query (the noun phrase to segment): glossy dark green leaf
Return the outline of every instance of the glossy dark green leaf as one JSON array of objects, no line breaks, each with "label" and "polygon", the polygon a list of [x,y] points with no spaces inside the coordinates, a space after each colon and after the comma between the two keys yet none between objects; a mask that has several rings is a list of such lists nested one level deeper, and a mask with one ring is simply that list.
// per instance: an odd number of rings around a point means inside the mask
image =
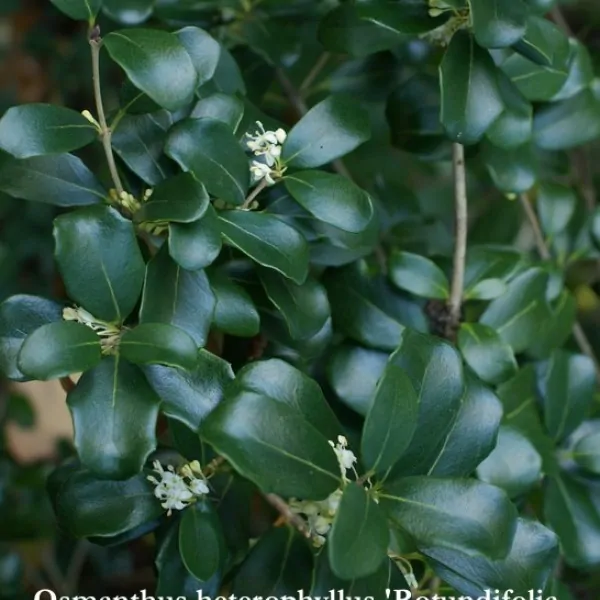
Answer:
[{"label": "glossy dark green leaf", "polygon": [[387,556],[389,533],[386,519],[378,505],[362,486],[352,483],[345,487],[327,542],[327,550],[332,571],[339,577],[345,580],[360,578],[373,574],[380,568]]},{"label": "glossy dark green leaf", "polygon": [[0,148],[19,159],[24,159],[36,156],[67,153],[89,144],[99,135],[93,125],[79,113],[68,108],[46,104],[25,104],[20,106],[13,107],[6,111],[0,120]]},{"label": "glossy dark green leaf", "polygon": [[597,508],[596,489],[564,473],[550,478],[545,489],[544,500],[544,512],[546,520],[559,537],[564,558],[566,563],[577,568],[587,568],[597,566],[600,562],[600,515]]},{"label": "glossy dark green leaf", "polygon": [[600,84],[596,84],[592,88],[584,90],[578,94],[563,101],[548,105],[535,114],[533,129],[533,139],[538,146],[547,150],[560,150],[572,148],[586,143],[600,136]]},{"label": "glossy dark green leaf", "polygon": [[197,85],[201,86],[213,77],[217,68],[221,54],[221,46],[212,36],[202,29],[196,27],[190,26],[179,30],[176,34],[190,56],[194,67],[197,73]]},{"label": "glossy dark green leaf", "polygon": [[69,296],[97,318],[109,321],[122,321],[130,314],[138,300],[144,277],[144,264],[131,222],[123,217],[115,210],[107,206],[93,206],[59,216],[54,222],[55,256]]},{"label": "glossy dark green leaf", "polygon": [[147,184],[152,186],[156,185],[174,173],[173,165],[163,153],[167,132],[173,124],[173,117],[167,110],[138,115],[124,115],[119,121],[112,135],[112,147],[127,166],[131,170]]},{"label": "glossy dark green leaf", "polygon": [[469,288],[469,290],[464,293],[463,298],[465,300],[492,300],[504,294],[508,286],[500,278],[491,278],[489,279],[484,279],[478,282]]},{"label": "glossy dark green leaf", "polygon": [[466,389],[461,401],[460,409],[428,473],[430,475],[438,477],[470,476],[476,468],[490,453],[495,445],[502,415],[502,406],[495,394],[473,377],[468,377]]},{"label": "glossy dark green leaf", "polygon": [[477,323],[463,323],[460,328],[458,338],[458,344],[462,355],[466,362],[482,381],[493,384],[501,383],[517,372],[517,363],[512,349],[492,327]]},{"label": "glossy dark green leaf", "polygon": [[146,480],[147,473],[141,473],[129,479],[120,481],[98,478],[86,468],[60,467],[50,475],[48,486],[60,525],[76,538],[93,537],[99,538],[116,536],[124,533],[161,516],[165,512],[154,495],[152,484]]},{"label": "glossy dark green leaf", "polygon": [[386,485],[379,495],[380,504],[394,524],[412,536],[422,551],[436,548],[447,548],[471,555],[483,554],[489,558],[505,558],[510,551],[517,524],[517,512],[507,496],[499,489],[472,479],[438,479],[430,477],[407,477]]},{"label": "glossy dark green leaf", "polygon": [[339,398],[360,415],[366,416],[370,407],[377,383],[385,368],[388,360],[388,355],[383,352],[345,344],[334,348],[327,366],[327,374],[329,383]]},{"label": "glossy dark green leaf", "polygon": [[74,20],[87,20],[85,21],[93,22],[102,4],[102,0],[51,0],[53,5]]},{"label": "glossy dark green leaf", "polygon": [[590,407],[596,386],[596,374],[592,360],[587,356],[580,354],[571,354],[563,350],[557,350],[551,356],[549,360],[539,365],[539,386],[544,408],[544,417],[546,428],[555,441],[559,442],[570,434],[579,426],[586,416]]},{"label": "glossy dark green leaf", "polygon": [[467,254],[465,278],[465,296],[469,296],[476,285],[487,279],[498,279],[506,283],[523,268],[523,257],[521,253],[510,247],[480,245],[476,245],[468,249]]},{"label": "glossy dark green leaf", "polygon": [[432,336],[405,329],[399,348],[390,359],[391,363],[404,370],[410,379],[418,397],[419,409],[417,428],[410,444],[395,468],[394,474],[419,474],[426,473],[434,463],[460,409],[464,388],[462,362],[458,353],[452,346]]},{"label": "glossy dark green leaf", "polygon": [[285,186],[294,199],[316,218],[345,231],[356,233],[363,231],[367,226],[373,215],[373,208],[369,195],[348,179],[336,174],[331,174],[319,171],[301,171],[285,177]]},{"label": "glossy dark green leaf", "polygon": [[151,365],[144,367],[144,372],[150,385],[162,401],[161,410],[164,414],[183,423],[193,431],[197,431],[200,424],[208,415],[222,400],[225,387],[234,377],[230,364],[205,350],[200,350],[198,354],[195,367],[188,371],[180,369],[158,365]]},{"label": "glossy dark green leaf", "polygon": [[0,191],[16,198],[62,206],[73,206],[93,204],[101,202],[107,194],[95,177],[80,159],[70,154],[57,154],[59,155],[41,156],[24,159],[0,159]]},{"label": "glossy dark green leaf", "polygon": [[62,306],[50,300],[28,295],[16,295],[5,300],[0,306],[0,371],[9,379],[23,381],[29,378],[19,370],[17,358],[25,340],[29,335],[46,324],[62,320]]},{"label": "glossy dark green leaf", "polygon": [[381,31],[392,31],[402,34],[417,34],[433,30],[444,23],[445,17],[435,18],[430,15],[428,3],[422,0],[402,0],[391,2],[382,2],[378,0],[361,0],[356,3],[358,14],[360,18],[378,25]]},{"label": "glossy dark green leaf", "polygon": [[449,295],[449,283],[444,273],[434,262],[423,256],[407,252],[397,252],[392,254],[389,261],[389,273],[391,281],[399,288],[425,298],[447,299]]},{"label": "glossy dark green leaf", "polygon": [[44,381],[63,377],[88,370],[100,362],[101,356],[100,338],[93,330],[86,326],[78,323],[67,321],[58,321],[43,325],[28,336],[24,342],[19,353],[17,362],[19,370],[32,379]]},{"label": "glossy dark green leaf", "polygon": [[592,84],[594,77],[594,71],[589,51],[582,43],[573,38],[569,38],[570,50],[570,54],[568,66],[568,77],[560,91],[551,99],[554,101],[564,100],[575,95]]},{"label": "glossy dark green leaf", "polygon": [[226,557],[226,548],[220,521],[213,507],[207,502],[197,502],[184,511],[179,527],[179,551],[183,562],[189,572],[200,581],[208,581],[223,567]]},{"label": "glossy dark green leaf", "polygon": [[209,274],[210,285],[216,300],[213,319],[214,326],[223,332],[232,335],[243,337],[252,337],[258,334],[260,329],[260,317],[257,309],[251,297],[242,286],[231,280],[226,273],[212,270]]},{"label": "glossy dark green leaf", "polygon": [[297,411],[326,438],[334,441],[341,432],[341,427],[325,398],[318,384],[312,379],[291,365],[279,359],[274,359],[252,362],[239,371],[236,380],[236,385],[242,388],[268,397],[289,406]]},{"label": "glossy dark green leaf", "polygon": [[[245,153],[228,126],[223,122],[207,118],[202,119],[187,119],[176,124],[169,133],[164,151],[185,170],[191,171],[197,179],[203,183],[210,194],[233,205],[241,205],[244,201],[249,184],[249,165]],[[202,144],[197,143],[202,139]]]},{"label": "glossy dark green leaf", "polygon": [[477,468],[477,475],[480,480],[504,489],[512,499],[530,490],[541,478],[542,461],[540,455],[526,437],[517,430],[504,426],[499,431],[497,445],[491,453]]},{"label": "glossy dark green leaf", "polygon": [[151,322],[145,322],[126,332],[121,336],[119,344],[119,352],[121,356],[132,363],[144,365],[151,364],[161,364],[167,366],[177,367],[187,370],[193,369],[196,362],[197,346],[193,338],[182,329],[178,327],[164,323]]},{"label": "glossy dark green leaf", "polygon": [[519,517],[513,544],[507,557],[499,560],[491,560],[482,556],[470,556],[466,553],[443,548],[436,548],[427,551],[427,555],[432,559],[435,572],[461,594],[465,594],[473,598],[484,597],[492,591],[501,597],[504,592],[526,596],[533,590],[542,590],[551,575],[558,556],[558,546],[556,537],[553,532],[536,521]]},{"label": "glossy dark green leaf", "polygon": [[486,48],[501,48],[511,46],[520,40],[525,33],[526,29],[527,8],[521,0],[470,0],[471,16],[475,38],[479,45]]},{"label": "glossy dark green leaf", "polygon": [[337,459],[326,438],[295,409],[284,403],[254,392],[242,390],[225,398],[202,425],[201,436],[232,464],[236,471],[251,480],[264,491],[306,499],[324,499],[338,487],[340,476]]},{"label": "glossy dark green leaf", "polygon": [[204,268],[213,263],[220,253],[222,246],[220,223],[213,207],[209,205],[204,215],[200,220],[190,223],[169,223],[169,252],[172,258],[183,268],[192,271]]},{"label": "glossy dark green leaf", "polygon": [[289,132],[282,149],[282,159],[288,166],[296,168],[311,168],[320,166],[347,154],[369,139],[371,135],[370,125],[368,115],[364,109],[350,98],[346,96],[330,96],[311,108]]},{"label": "glossy dark green leaf", "polygon": [[192,338],[198,347],[203,347],[207,341],[215,306],[215,298],[211,290],[208,278],[203,270],[193,271],[186,271],[170,257],[165,245],[147,265],[143,296],[140,311],[140,323],[166,323],[181,328]]},{"label": "glossy dark green leaf", "polygon": [[548,275],[540,268],[531,268],[513,279],[509,284],[506,293],[492,302],[481,317],[479,322],[496,330],[502,340],[509,344],[516,353],[526,350],[532,343],[549,313],[545,297]]},{"label": "glossy dark green leaf", "polygon": [[154,0],[102,0],[102,6],[103,12],[116,21],[124,25],[137,25],[144,22],[152,15],[154,4]]},{"label": "glossy dark green leaf", "polygon": [[140,472],[147,458],[156,446],[155,430],[159,404],[159,399],[148,384],[142,372],[136,367],[119,358],[105,357],[97,367],[83,374],[77,385],[67,396],[67,401],[72,414],[75,431],[74,443],[83,464],[98,476],[116,479],[126,479]]},{"label": "glossy dark green leaf", "polygon": [[469,34],[458,32],[452,39],[440,67],[441,105],[440,119],[450,140],[463,144],[472,144],[478,142],[505,108],[498,84],[494,62],[487,52],[476,44],[475,40]]},{"label": "glossy dark green leaf", "polygon": [[296,530],[290,527],[279,527],[271,529],[261,537],[235,576],[233,583],[233,592],[238,596],[246,595],[250,597],[257,595],[267,597],[281,597],[285,595],[297,594],[299,589],[309,591],[311,584],[314,558],[313,554],[306,540],[300,536]]},{"label": "glossy dark green leaf", "polygon": [[561,70],[566,70],[570,52],[568,36],[549,20],[539,17],[532,16],[528,18],[526,34],[512,47],[518,52],[530,60],[541,65]]},{"label": "glossy dark green leaf", "polygon": [[525,192],[532,188],[538,179],[538,167],[533,145],[527,144],[514,148],[495,147],[487,141],[483,146],[482,157],[486,167],[496,187],[501,191],[507,193],[520,193]]},{"label": "glossy dark green leaf", "polygon": [[600,474],[600,431],[596,430],[586,435],[579,439],[573,448],[572,453],[573,460],[582,468],[591,473]]},{"label": "glossy dark green leaf", "polygon": [[244,102],[235,96],[217,92],[200,100],[195,106],[189,118],[211,118],[223,122],[228,125],[233,132],[236,131],[243,117],[244,111]]},{"label": "glossy dark green leaf", "polygon": [[259,275],[261,282],[269,298],[286,322],[292,338],[297,339],[306,339],[312,337],[320,331],[330,317],[330,308],[325,288],[315,279],[309,277],[300,286],[271,269],[260,268]]},{"label": "glossy dark green leaf", "polygon": [[177,110],[186,106],[191,102],[197,83],[197,74],[189,54],[176,35],[163,30],[138,28],[110,32],[104,39],[103,44],[107,49],[112,59],[122,67],[131,82],[160,106],[169,110]]},{"label": "glossy dark green leaf", "polygon": [[244,211],[224,211],[219,214],[219,218],[222,235],[228,243],[236,247],[262,266],[273,269],[300,285],[305,281],[308,274],[308,247],[305,239],[298,231],[270,214]]},{"label": "glossy dark green leaf", "polygon": [[548,182],[544,182],[539,186],[537,198],[537,209],[543,231],[549,236],[553,236],[560,233],[566,229],[575,211],[577,203],[577,196],[572,188],[559,184]]},{"label": "glossy dark green leaf", "polygon": [[419,409],[417,394],[409,377],[401,368],[394,364],[394,355],[392,355],[379,380],[364,423],[361,441],[361,454],[363,462],[367,468],[383,474],[396,463],[410,444],[417,425]]}]

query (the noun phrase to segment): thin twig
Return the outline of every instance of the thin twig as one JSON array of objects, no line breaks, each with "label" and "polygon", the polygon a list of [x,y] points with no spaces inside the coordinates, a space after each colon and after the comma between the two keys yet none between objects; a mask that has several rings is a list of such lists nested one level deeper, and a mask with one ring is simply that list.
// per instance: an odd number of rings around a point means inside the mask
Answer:
[{"label": "thin twig", "polygon": [[570,37],[575,37],[574,33],[561,11],[560,7],[557,5],[551,9],[550,15],[555,23]]},{"label": "thin twig", "polygon": [[332,55],[328,52],[324,52],[307,75],[301,84],[299,88],[299,93],[304,96],[328,62]]},{"label": "thin twig", "polygon": [[448,302],[449,320],[448,333],[455,331],[460,322],[463,291],[464,285],[466,253],[467,245],[467,223],[468,217],[467,196],[466,175],[464,153],[464,148],[461,144],[453,143],[453,161],[456,229],[455,236],[455,245],[453,261],[453,268],[450,295]]},{"label": "thin twig", "polygon": [[268,503],[275,508],[286,521],[297,529],[302,535],[308,539],[312,537],[309,529],[304,519],[292,511],[287,503],[279,496],[275,494],[265,494],[265,498]]},{"label": "thin twig", "polygon": [[[540,225],[537,216],[526,195],[527,194],[520,194],[520,200],[529,223],[534,233],[535,242],[538,252],[543,259],[547,260],[551,258],[551,254],[542,234]],[[576,320],[571,331],[580,351],[591,359],[595,367],[597,380],[600,384],[600,363],[597,358],[593,348],[588,339],[580,323]]]},{"label": "thin twig", "polygon": [[82,570],[88,558],[91,545],[87,540],[80,540],[77,544],[74,550],[64,581],[64,586],[67,591],[68,596],[74,595],[77,591]]},{"label": "thin twig", "polygon": [[112,132],[107,123],[102,97],[100,74],[100,51],[102,44],[100,36],[99,28],[95,27],[92,31],[89,41],[91,49],[94,93],[96,108],[98,115],[98,119],[101,129],[100,134],[110,173],[116,190],[119,195],[123,192],[123,186],[117,168],[111,144]]},{"label": "thin twig", "polygon": [[254,200],[260,193],[262,191],[267,187],[268,183],[265,178],[261,180],[261,181],[247,197],[241,207],[241,209],[248,209],[252,204]]}]

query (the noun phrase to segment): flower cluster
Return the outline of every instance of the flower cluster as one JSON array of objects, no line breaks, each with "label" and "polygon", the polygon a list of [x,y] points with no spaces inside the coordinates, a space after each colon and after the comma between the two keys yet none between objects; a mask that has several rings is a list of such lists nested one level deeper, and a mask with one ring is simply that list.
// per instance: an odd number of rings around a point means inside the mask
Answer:
[{"label": "flower cluster", "polygon": [[136,213],[141,207],[142,203],[148,200],[152,196],[153,190],[149,188],[145,191],[141,200],[137,200],[131,193],[124,191],[118,192],[113,189],[109,191],[110,199],[113,203],[126,209],[132,215]]},{"label": "flower cluster", "polygon": [[166,471],[158,460],[153,462],[154,471],[160,479],[150,474],[147,479],[155,485],[154,496],[159,499],[163,508],[167,510],[167,516],[171,515],[173,510],[182,510],[194,502],[199,498],[209,493],[209,487],[197,460],[181,467],[177,473],[172,465],[168,465]]},{"label": "flower cluster", "polygon": [[249,140],[245,143],[255,156],[262,157],[263,160],[253,160],[250,169],[252,175],[255,182],[264,179],[268,185],[274,185],[275,179],[281,177],[285,169],[280,160],[282,148],[282,146],[287,136],[286,132],[280,128],[275,131],[267,131],[261,122],[257,120],[258,130],[253,134],[245,133]]},{"label": "flower cluster", "polygon": [[[314,546],[321,547],[325,542],[325,536],[330,530],[340,503],[343,492],[343,487],[333,492],[328,498],[322,501],[301,501],[292,499],[289,504],[291,510],[295,513],[304,517],[307,523],[309,533]],[[337,457],[344,485],[348,482],[347,471],[352,469],[355,473],[354,466],[357,460],[353,452],[348,449],[348,443],[346,437],[339,435],[337,444],[329,440],[329,442]]]},{"label": "flower cluster", "polygon": [[74,321],[87,326],[95,332],[100,337],[101,349],[104,354],[111,354],[117,348],[121,333],[121,328],[117,325],[100,320],[95,317],[90,313],[81,307],[72,308],[67,307],[63,309],[62,317],[66,321]]}]

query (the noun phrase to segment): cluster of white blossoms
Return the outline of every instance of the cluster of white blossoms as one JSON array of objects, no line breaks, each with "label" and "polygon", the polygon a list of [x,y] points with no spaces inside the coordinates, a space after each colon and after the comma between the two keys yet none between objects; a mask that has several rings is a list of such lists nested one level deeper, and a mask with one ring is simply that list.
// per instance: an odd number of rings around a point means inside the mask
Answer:
[{"label": "cluster of white blossoms", "polygon": [[104,354],[110,354],[117,348],[121,333],[121,328],[117,325],[100,320],[95,317],[90,313],[81,307],[67,307],[63,309],[62,317],[66,321],[74,321],[88,327],[94,331],[100,338],[101,349]]},{"label": "cluster of white blossoms", "polygon": [[194,461],[181,467],[177,473],[171,464],[165,470],[158,460],[153,462],[154,471],[158,477],[150,475],[146,478],[155,485],[154,494],[160,501],[163,508],[167,511],[167,516],[171,515],[173,510],[182,510],[200,498],[209,493],[207,481],[201,469],[198,461]]},{"label": "cluster of white blossoms", "polygon": [[[309,533],[314,546],[321,547],[325,542],[325,536],[330,530],[340,503],[343,492],[343,486],[335,491],[323,501],[303,501],[292,499],[289,504],[291,510],[295,513],[304,517],[307,523]],[[337,444],[331,441],[329,443],[337,457],[344,486],[348,482],[347,471],[352,470],[356,475],[355,466],[357,459],[353,452],[348,449],[348,443],[346,438],[340,434],[337,439]]]},{"label": "cluster of white blossoms", "polygon": [[264,162],[259,160],[253,160],[250,169],[255,183],[264,179],[269,186],[275,184],[275,179],[281,177],[286,168],[280,162],[282,146],[287,136],[286,132],[280,128],[275,131],[266,130],[261,122],[257,121],[258,130],[256,130],[254,134],[246,133],[248,140],[246,144],[256,157],[263,157]]}]

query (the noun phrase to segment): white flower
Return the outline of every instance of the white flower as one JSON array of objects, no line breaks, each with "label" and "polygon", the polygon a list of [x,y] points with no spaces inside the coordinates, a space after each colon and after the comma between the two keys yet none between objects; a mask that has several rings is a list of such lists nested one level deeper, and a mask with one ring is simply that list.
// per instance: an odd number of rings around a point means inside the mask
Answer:
[{"label": "white flower", "polygon": [[195,496],[205,495],[209,493],[209,489],[207,484],[205,480],[201,479],[195,479],[190,482],[189,488]]},{"label": "white flower", "polygon": [[270,185],[275,184],[275,178],[281,177],[286,168],[280,162],[282,145],[287,136],[286,132],[280,128],[275,131],[267,131],[261,122],[257,120],[258,130],[253,134],[245,133],[248,138],[246,145],[257,157],[262,156],[265,162],[256,161],[252,161],[250,168],[254,181],[257,182],[263,179]]},{"label": "white flower", "polygon": [[252,161],[252,164],[250,168],[251,173],[255,181],[259,181],[264,178],[269,185],[273,185],[275,182],[272,176],[272,171],[269,165],[256,161]]},{"label": "white flower", "polygon": [[287,137],[287,133],[282,129],[280,128],[275,131],[275,136],[279,144],[283,144]]},{"label": "white flower", "polygon": [[94,331],[100,338],[101,348],[105,354],[110,354],[118,345],[121,333],[121,328],[117,325],[100,320],[95,317],[90,313],[81,307],[67,307],[63,309],[62,317],[66,321],[75,321],[88,327]]},{"label": "white flower", "polygon": [[346,471],[354,468],[354,464],[356,463],[357,459],[353,452],[347,449],[348,442],[344,436],[340,435],[337,437],[338,443],[335,445],[333,441],[329,441],[330,446],[332,447],[337,457],[343,479],[346,481]]}]

